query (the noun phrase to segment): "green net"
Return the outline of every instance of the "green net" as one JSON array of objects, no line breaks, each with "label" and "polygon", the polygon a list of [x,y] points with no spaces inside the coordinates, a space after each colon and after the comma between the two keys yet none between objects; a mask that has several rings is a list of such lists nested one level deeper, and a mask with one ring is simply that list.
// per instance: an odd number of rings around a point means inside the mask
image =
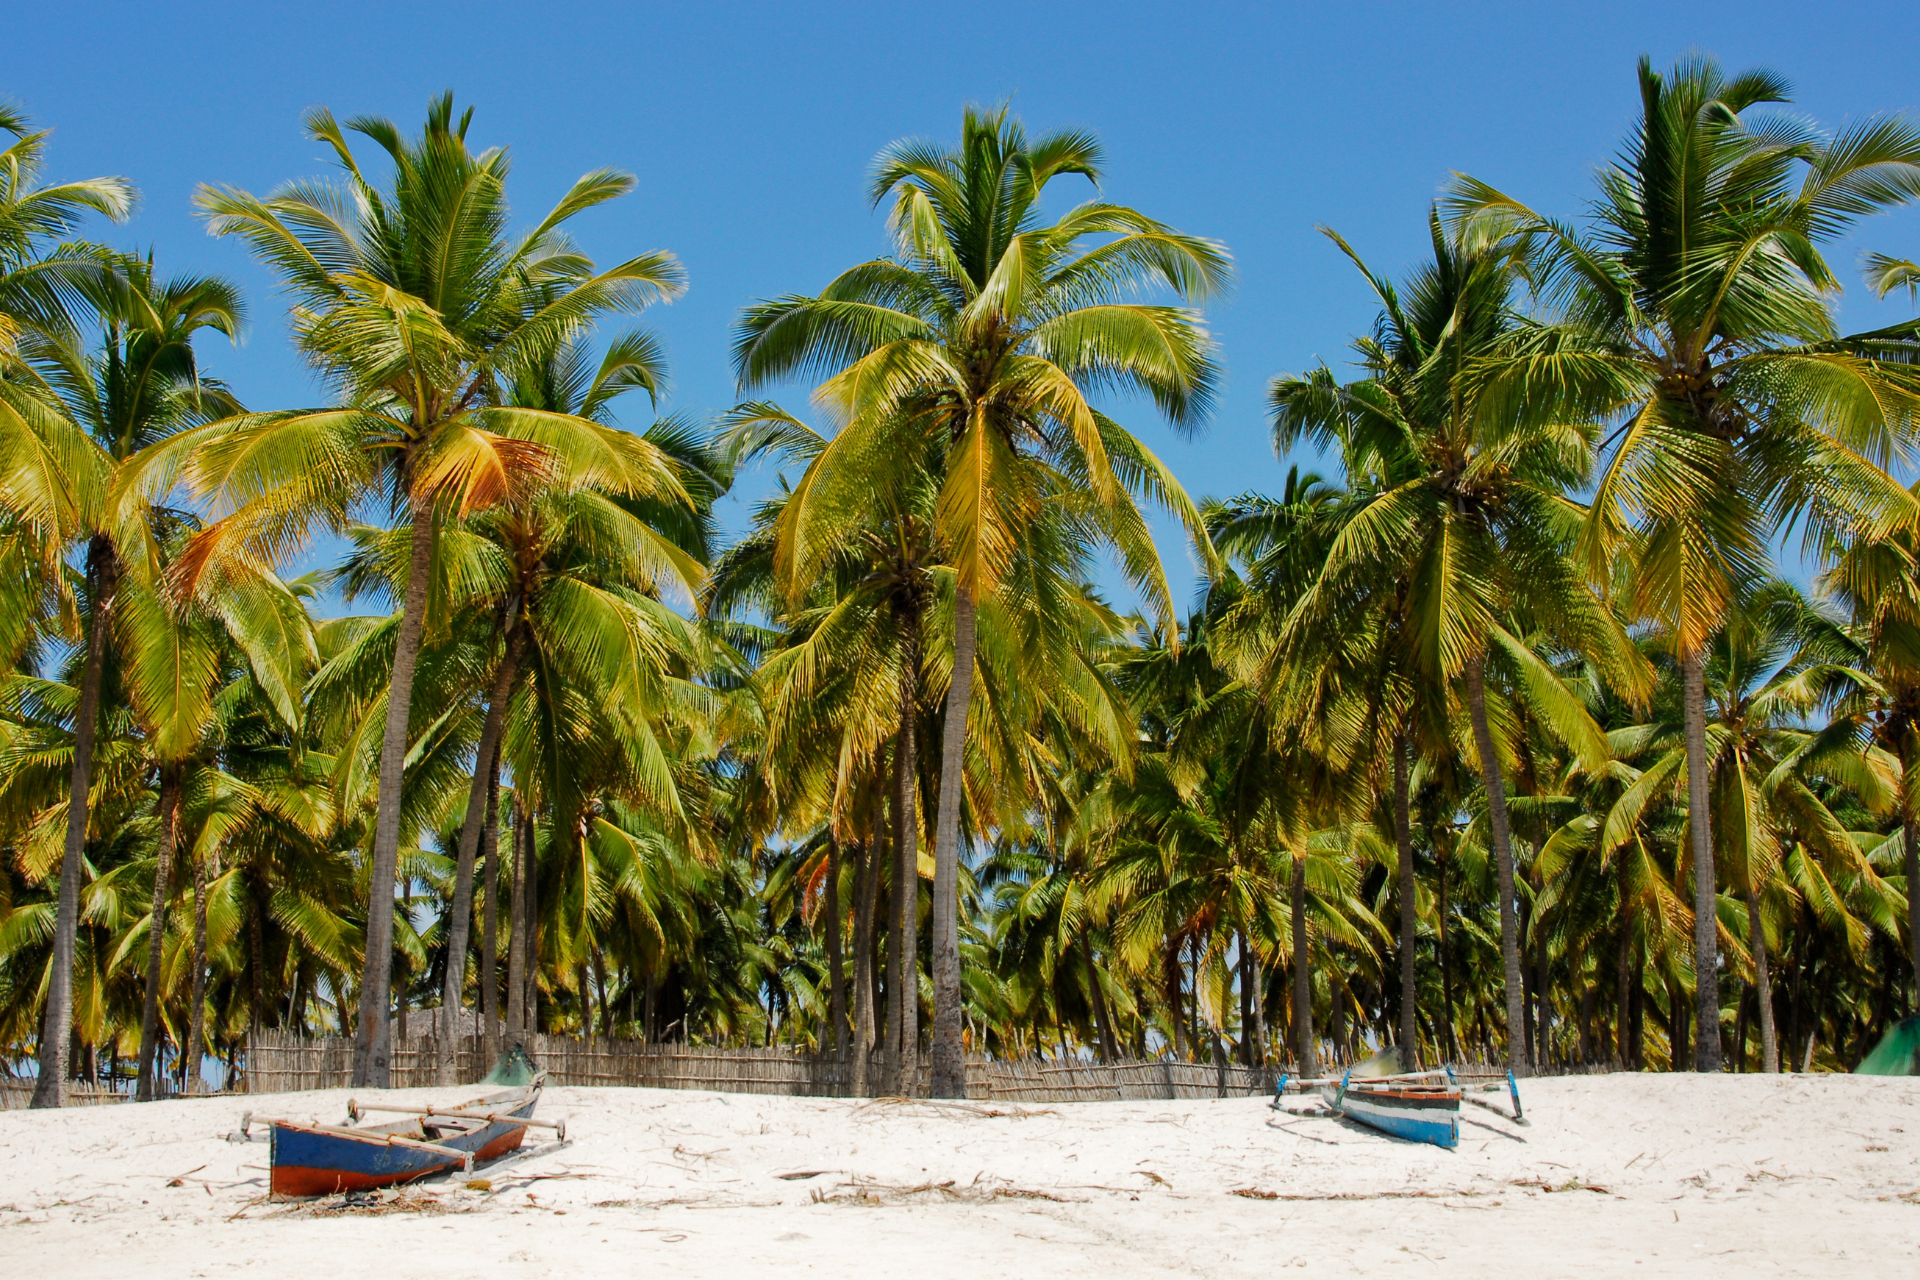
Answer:
[{"label": "green net", "polygon": [[479,1083],[507,1087],[525,1086],[531,1083],[537,1073],[522,1045],[515,1044],[508,1047],[499,1057]]},{"label": "green net", "polygon": [[1356,1079],[1391,1075],[1400,1073],[1402,1069],[1398,1049],[1389,1046],[1382,1049],[1363,1061],[1354,1064],[1352,1074]]},{"label": "green net", "polygon": [[1855,1069],[1855,1073],[1889,1076],[1920,1076],[1920,1017],[1910,1017],[1896,1024],[1888,1031],[1879,1044]]}]

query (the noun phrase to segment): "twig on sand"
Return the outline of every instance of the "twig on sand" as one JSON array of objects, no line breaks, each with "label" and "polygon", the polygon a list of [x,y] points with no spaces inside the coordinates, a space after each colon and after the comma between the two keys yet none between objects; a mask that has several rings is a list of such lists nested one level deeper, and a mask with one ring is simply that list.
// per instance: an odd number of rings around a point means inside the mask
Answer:
[{"label": "twig on sand", "polygon": [[854,1110],[857,1116],[878,1107],[897,1108],[923,1108],[936,1111],[957,1112],[988,1118],[1027,1118],[1045,1115],[1059,1115],[1058,1111],[1052,1108],[1031,1108],[1017,1105],[1003,1108],[940,1100],[889,1096],[870,1099]]},{"label": "twig on sand", "polygon": [[1229,1194],[1246,1198],[1267,1201],[1362,1201],[1396,1199],[1444,1199],[1481,1194],[1471,1190],[1400,1190],[1365,1193],[1356,1192],[1340,1193],[1283,1193],[1249,1186],[1230,1190]]},{"label": "twig on sand", "polygon": [[673,1154],[684,1159],[697,1159],[710,1162],[715,1156],[728,1152],[729,1148],[720,1148],[705,1152],[689,1150],[680,1144],[676,1144],[673,1149]]},{"label": "twig on sand", "polygon": [[[778,1200],[746,1200],[730,1197],[721,1200],[711,1195],[696,1197],[672,1197],[654,1200],[628,1198],[593,1201],[590,1208],[659,1209],[674,1207],[692,1209],[746,1209],[779,1207],[782,1202]],[[641,1228],[645,1230],[656,1230],[659,1228]]]},{"label": "twig on sand", "polygon": [[271,1195],[261,1195],[247,1200],[232,1214],[226,1219],[230,1222],[242,1218],[250,1209],[271,1202]]},{"label": "twig on sand", "polygon": [[913,1185],[885,1183],[857,1176],[851,1182],[841,1183],[833,1191],[815,1187],[809,1196],[814,1204],[845,1203],[868,1205],[888,1205],[897,1204],[919,1197],[932,1197],[951,1202],[987,1203],[1003,1199],[1040,1200],[1068,1204],[1067,1198],[1044,1191],[1018,1187],[995,1180],[982,1183],[978,1177],[974,1183],[962,1186],[951,1180]]},{"label": "twig on sand", "polygon": [[208,1165],[204,1164],[167,1180],[165,1184],[168,1187],[179,1187],[184,1185],[184,1180],[193,1174],[205,1169]]},{"label": "twig on sand", "polygon": [[1508,1184],[1513,1186],[1539,1189],[1547,1193],[1581,1190],[1604,1194],[1611,1194],[1608,1188],[1602,1186],[1581,1181],[1578,1177],[1571,1177],[1562,1183],[1554,1184],[1542,1178],[1534,1178],[1510,1179]]}]

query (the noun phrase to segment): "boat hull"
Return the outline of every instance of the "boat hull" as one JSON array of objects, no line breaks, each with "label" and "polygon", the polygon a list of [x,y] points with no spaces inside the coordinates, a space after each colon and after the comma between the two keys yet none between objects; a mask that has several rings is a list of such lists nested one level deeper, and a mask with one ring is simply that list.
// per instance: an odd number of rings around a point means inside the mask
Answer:
[{"label": "boat hull", "polygon": [[1345,1116],[1395,1137],[1451,1149],[1458,1146],[1460,1094],[1457,1089],[1363,1089],[1349,1087],[1338,1099],[1337,1107]]},{"label": "boat hull", "polygon": [[[271,1128],[270,1193],[276,1198],[300,1198],[370,1190],[409,1182],[461,1167],[462,1162],[433,1151],[352,1138],[276,1121]],[[451,1134],[433,1139],[441,1145],[473,1153],[475,1164],[498,1158],[522,1146],[527,1127],[504,1119],[467,1133]],[[534,1100],[509,1114],[522,1120],[532,1115]]]}]

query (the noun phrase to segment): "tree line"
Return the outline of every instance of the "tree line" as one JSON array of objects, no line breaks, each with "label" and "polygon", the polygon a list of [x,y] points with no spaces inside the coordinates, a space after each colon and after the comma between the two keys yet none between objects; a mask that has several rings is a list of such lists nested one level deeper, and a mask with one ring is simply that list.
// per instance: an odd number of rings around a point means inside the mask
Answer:
[{"label": "tree line", "polygon": [[[1492,183],[1456,175],[1429,212],[1430,258],[1396,280],[1328,229],[1378,309],[1349,364],[1275,376],[1268,397],[1275,453],[1313,452],[1330,474],[1292,467],[1281,492],[1194,500],[1114,406],[1201,430],[1222,376],[1203,311],[1233,280],[1227,248],[1101,198],[1102,148],[1084,130],[1032,135],[1006,110],[967,109],[955,144],[904,139],[876,158],[868,197],[887,212],[893,252],[739,313],[731,356],[742,398],[809,384],[805,411],[749,397],[715,421],[647,414],[667,385],[663,344],[629,319],[686,286],[669,252],[596,263],[565,232],[573,216],[632,191],[630,174],[590,172],[530,227],[514,227],[506,150],[474,148],[450,94],[432,100],[422,129],[309,113],[339,172],[270,194],[202,186],[200,215],[273,271],[320,404],[249,408],[201,363],[210,336],[238,337],[245,309],[236,287],[77,238],[89,219],[131,212],[125,179],[44,184],[49,135],[0,108],[0,452],[0,1046],[36,1069],[35,1105],[59,1105],[72,1081],[189,1084],[212,1053],[234,1072],[257,1028],[353,1036],[355,1083],[387,1084],[394,1036],[433,1032],[450,1083],[455,1036],[549,1033],[797,1047],[850,1057],[856,1091],[901,1091],[924,1059],[936,1096],[964,1096],[967,1054],[1286,1060],[1306,1074],[1392,1046],[1412,1065],[1475,1057],[1515,1068],[1845,1069],[1916,999],[1920,758],[1920,488],[1902,482],[1920,438],[1920,325],[1842,334],[1827,247],[1864,217],[1920,198],[1920,130],[1892,115],[1829,132],[1784,111],[1786,83],[1698,58],[1638,73],[1639,110],[1577,219],[1538,212]],[[1206,581],[1183,615],[1145,522],[1154,507],[1183,525]],[[717,507],[752,466],[780,477],[730,539]],[[1869,256],[1865,284],[1881,295],[1920,284],[1913,262]],[[348,548],[333,568],[293,577],[284,568],[322,533]],[[1141,603],[1125,614],[1094,583],[1115,565]],[[1815,577],[1797,586],[1773,562],[1795,539]],[[368,611],[321,618],[329,592]]]}]

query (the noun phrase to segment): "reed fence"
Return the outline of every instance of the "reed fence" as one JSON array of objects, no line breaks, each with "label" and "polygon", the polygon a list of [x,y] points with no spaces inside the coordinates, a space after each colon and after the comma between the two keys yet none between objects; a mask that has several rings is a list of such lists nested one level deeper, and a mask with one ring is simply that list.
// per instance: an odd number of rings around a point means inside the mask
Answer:
[{"label": "reed fence", "polygon": [[[66,1106],[88,1106],[107,1105],[130,1101],[133,1096],[131,1088],[119,1089],[95,1088],[70,1084],[66,1092]],[[0,1111],[29,1109],[36,1082],[31,1079],[0,1079]],[[157,1083],[157,1096],[162,1099],[181,1096],[174,1081],[170,1079]]]},{"label": "reed fence", "polygon": [[[525,1046],[553,1085],[644,1087],[790,1096],[853,1097],[851,1062],[838,1057],[773,1048],[701,1046],[536,1035]],[[1270,1092],[1283,1068],[1250,1069],[1242,1065],[1163,1060],[1080,1063],[1041,1059],[1003,1060],[969,1057],[968,1094],[972,1100],[1023,1103],[1248,1096]],[[352,1044],[345,1038],[310,1038],[283,1031],[256,1032],[248,1049],[244,1079],[248,1093],[265,1093],[344,1087],[351,1081]],[[423,1036],[393,1042],[389,1076],[393,1088],[436,1085],[436,1038]],[[481,1037],[460,1037],[456,1051],[457,1077],[462,1084],[476,1082],[488,1066]],[[910,1096],[929,1096],[929,1068],[923,1057],[907,1091]],[[869,1060],[869,1081],[889,1079],[888,1064],[878,1053]]]}]

